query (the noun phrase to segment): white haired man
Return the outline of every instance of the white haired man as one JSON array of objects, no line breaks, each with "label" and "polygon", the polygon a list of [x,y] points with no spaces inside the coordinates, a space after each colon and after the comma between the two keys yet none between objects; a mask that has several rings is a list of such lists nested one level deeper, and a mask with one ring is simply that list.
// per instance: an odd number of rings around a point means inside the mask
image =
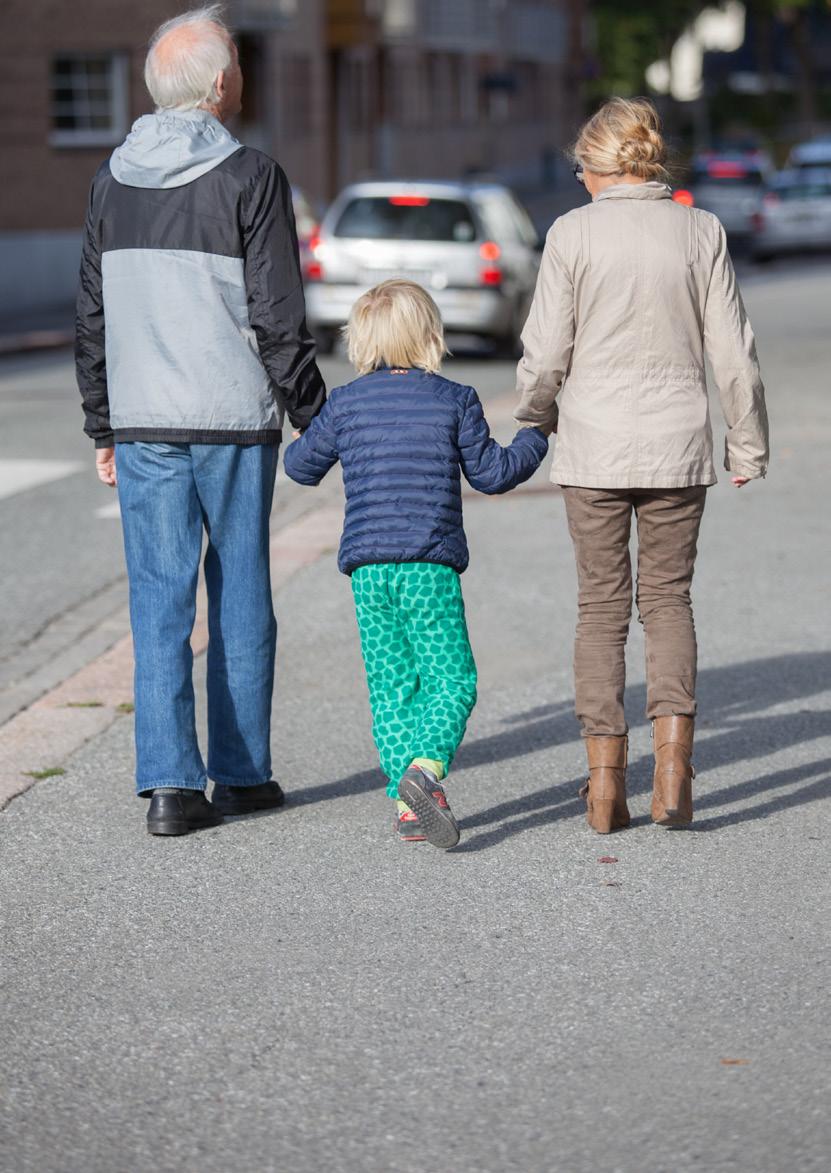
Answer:
[{"label": "white haired man", "polygon": [[[141,118],[93,181],[87,216],[77,311],[76,366],[89,435],[95,442],[99,478],[119,487],[135,652],[137,792],[151,799],[146,825],[153,834],[173,835],[222,822],[221,816],[280,806],[284,795],[271,775],[269,739],[276,633],[269,578],[268,529],[283,416],[302,431],[322,407],[326,397],[306,319],[289,183],[275,161],[238,143],[223,123],[241,110],[242,78],[236,48],[216,6],[186,13],[160,27],[151,41],[144,76],[157,112]],[[208,536],[204,567],[209,603],[207,771],[197,743],[190,641],[204,529]],[[208,776],[216,783],[210,804],[205,793]]]}]

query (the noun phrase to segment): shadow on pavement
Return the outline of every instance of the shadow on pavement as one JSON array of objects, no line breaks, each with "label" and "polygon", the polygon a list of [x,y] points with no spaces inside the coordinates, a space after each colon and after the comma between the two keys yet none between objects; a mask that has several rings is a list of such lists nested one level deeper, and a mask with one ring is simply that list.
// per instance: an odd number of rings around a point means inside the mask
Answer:
[{"label": "shadow on pavement", "polygon": [[[831,735],[831,710],[801,709],[796,712],[761,715],[767,709],[826,691],[831,680],[831,652],[821,651],[772,657],[701,671],[698,684],[700,720],[695,759],[699,776],[731,764],[753,760],[808,741]],[[700,832],[715,830],[729,824],[765,818],[776,812],[827,797],[831,763],[825,757],[815,762],[781,770],[696,797],[697,820],[690,830]],[[464,832],[493,828],[464,841],[453,854],[487,849],[515,835],[563,818],[583,815],[586,806],[576,793],[584,780],[582,776],[504,801],[461,821]],[[571,702],[540,706],[505,718],[506,730],[461,746],[455,768],[469,769],[508,761],[539,751],[580,740]],[[340,780],[292,792],[292,804],[307,804],[378,789],[384,784],[379,770],[359,772]],[[652,758],[648,754],[630,763],[628,789],[630,794],[648,793],[651,788]],[[643,720],[646,687],[639,685],[627,689],[627,705],[633,725]],[[746,803],[740,810],[701,819],[701,812],[731,803]],[[788,793],[765,798],[771,791],[805,781],[809,784]],[[707,725],[718,725],[719,732],[708,737]],[[633,819],[633,826],[649,820]]]}]

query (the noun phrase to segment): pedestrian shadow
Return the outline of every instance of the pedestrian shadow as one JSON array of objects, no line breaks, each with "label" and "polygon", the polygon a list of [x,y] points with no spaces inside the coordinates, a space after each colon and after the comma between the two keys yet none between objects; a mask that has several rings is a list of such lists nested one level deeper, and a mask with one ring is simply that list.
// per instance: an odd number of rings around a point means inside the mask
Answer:
[{"label": "pedestrian shadow", "polygon": [[[766,710],[827,691],[831,677],[831,651],[819,651],[776,656],[704,670],[699,674],[698,692],[701,717],[695,759],[699,776],[752,760],[831,734],[831,710],[803,708],[795,712],[766,714]],[[712,831],[728,824],[766,818],[788,808],[816,801],[827,795],[831,766],[826,758],[815,762],[775,772],[696,796],[696,811],[700,812],[735,803],[740,809],[694,822],[690,831]],[[471,771],[520,759],[534,753],[579,742],[579,732],[571,701],[534,707],[503,718],[504,730],[462,745],[453,769]],[[461,821],[464,832],[483,830],[454,849],[454,854],[487,849],[528,830],[585,813],[585,803],[576,794],[585,779],[582,774],[529,793],[521,793]],[[291,793],[294,806],[380,790],[384,783],[380,770],[372,769]],[[628,788],[631,795],[647,794],[651,788],[652,757],[647,754],[629,764]],[[633,728],[644,721],[645,685],[639,684],[627,689],[627,712]],[[804,781],[807,785],[769,798],[769,792]],[[708,725],[718,725],[718,733],[707,735]],[[633,819],[633,826],[649,820],[645,817]]]},{"label": "pedestrian shadow", "polygon": [[[701,721],[695,752],[696,767],[700,776],[823,737],[831,736],[831,710],[804,709],[786,714],[757,715],[765,709],[826,691],[831,674],[831,653],[819,652],[777,657],[703,671],[699,678],[700,709],[712,716]],[[713,831],[730,824],[766,818],[781,811],[828,797],[831,763],[826,757],[814,762],[774,772],[696,796],[696,812],[737,803],[740,809],[704,819],[698,818],[688,830],[698,832]],[[585,813],[585,802],[575,796],[585,777],[579,777],[494,806],[462,821],[463,831],[502,824],[464,841],[454,852],[471,852],[492,847],[517,834]],[[513,728],[462,748],[456,761],[461,768],[518,756],[526,730],[531,729],[533,744],[527,744],[524,753],[540,747],[540,725],[550,719],[548,743],[556,743],[552,735],[563,720],[562,706],[541,706],[506,719]],[[653,761],[651,753],[631,761],[626,783],[630,796],[651,792]],[[644,706],[646,689],[641,685],[627,691],[627,709]],[[811,779],[806,786],[772,797],[765,797],[772,791]],[[707,736],[707,724],[718,723],[719,733]],[[633,820],[633,825],[649,821],[646,816]]]}]

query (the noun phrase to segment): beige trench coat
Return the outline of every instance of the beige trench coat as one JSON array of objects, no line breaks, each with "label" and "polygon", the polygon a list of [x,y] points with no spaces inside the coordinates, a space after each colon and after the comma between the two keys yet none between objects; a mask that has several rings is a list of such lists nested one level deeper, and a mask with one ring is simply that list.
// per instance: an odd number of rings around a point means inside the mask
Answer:
[{"label": "beige trench coat", "polygon": [[764,477],[768,459],[768,425],[754,338],[737,285],[722,226],[712,214],[675,203],[666,184],[651,182],[609,187],[592,202],[557,219],[548,234],[532,307],[522,335],[524,354],[518,366],[518,424],[558,431],[551,479],[557,483],[593,488],[672,488],[715,483],[704,356],[710,360],[727,427],[725,467],[735,476]]}]

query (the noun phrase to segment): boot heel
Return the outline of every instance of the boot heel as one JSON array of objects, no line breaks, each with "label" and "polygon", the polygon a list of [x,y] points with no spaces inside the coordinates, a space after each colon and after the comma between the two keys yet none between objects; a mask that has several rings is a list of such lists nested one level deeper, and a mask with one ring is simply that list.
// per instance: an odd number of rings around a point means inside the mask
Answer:
[{"label": "boot heel", "polygon": [[686,826],[692,822],[692,793],[690,784],[683,779],[677,787],[670,782],[669,793],[655,822],[662,826]]},{"label": "boot heel", "polygon": [[608,834],[616,827],[615,814],[615,799],[592,799],[588,813],[588,821],[590,825],[597,833]]}]

